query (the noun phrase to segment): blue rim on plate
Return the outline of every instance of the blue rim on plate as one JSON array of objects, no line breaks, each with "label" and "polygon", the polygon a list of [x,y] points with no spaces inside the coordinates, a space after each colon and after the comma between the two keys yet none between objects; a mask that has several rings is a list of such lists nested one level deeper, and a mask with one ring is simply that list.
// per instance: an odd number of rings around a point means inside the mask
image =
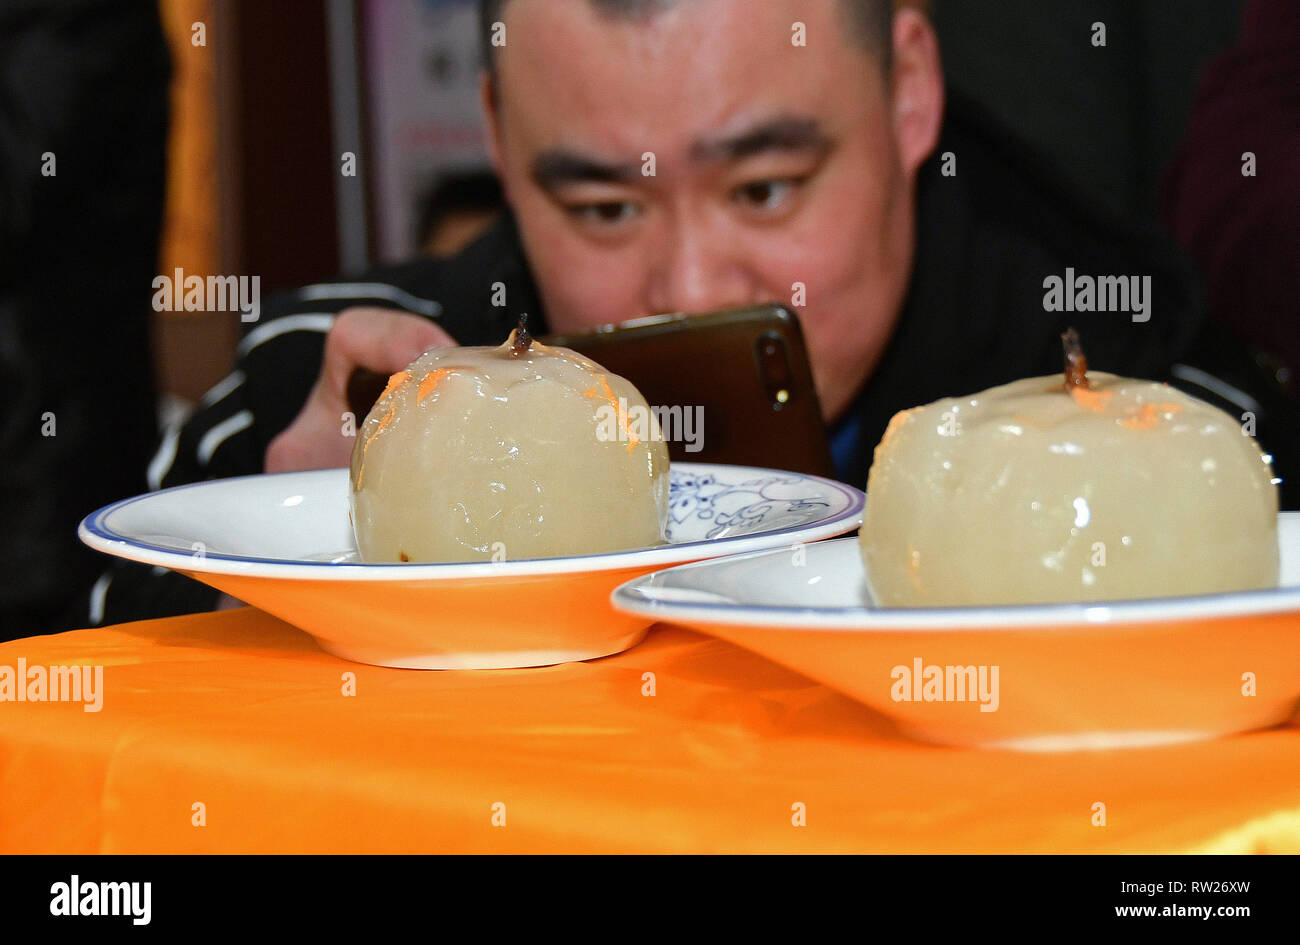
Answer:
[{"label": "blue rim on plate", "polygon": [[[617,610],[655,619],[690,624],[694,622],[787,629],[873,631],[930,629],[935,631],[1008,629],[1045,627],[1056,630],[1073,630],[1083,626],[1287,613],[1300,610],[1300,585],[1288,582],[1286,573],[1277,587],[1182,596],[1079,602],[910,608],[873,607],[866,604],[814,606],[737,600],[703,586],[716,587],[718,572],[786,552],[770,549],[683,564],[630,580],[611,592],[611,603]],[[1300,552],[1300,511],[1279,514],[1279,542]],[[809,555],[859,554],[855,538],[826,542],[808,551]]]},{"label": "blue rim on plate", "polygon": [[[547,571],[601,570],[691,561],[692,552],[708,548],[708,556],[768,549],[780,538],[802,534],[808,542],[840,535],[858,528],[866,502],[863,491],[826,477],[756,467],[685,463],[671,465],[670,519],[674,498],[680,495],[681,481],[693,475],[706,481],[718,469],[749,477],[733,485],[745,485],[763,479],[793,484],[802,481],[817,485],[822,493],[817,498],[829,507],[828,497],[837,497],[841,507],[811,521],[770,530],[578,556],[444,563],[384,563],[346,562],[205,552],[201,559],[179,549],[123,533],[107,523],[111,517],[136,504],[192,490],[291,476],[327,479],[348,476],[345,468],[239,476],[180,485],[116,501],[84,517],[77,532],[85,544],[108,554],[179,570],[241,574],[266,569],[267,576],[321,577],[342,572],[354,577],[366,576],[375,579],[416,580],[428,577],[451,578],[536,573],[539,567]],[[756,493],[760,502],[785,501],[795,504],[809,499],[776,499]],[[734,548],[736,552],[719,552],[720,547]],[[631,555],[635,560],[620,563]]]}]

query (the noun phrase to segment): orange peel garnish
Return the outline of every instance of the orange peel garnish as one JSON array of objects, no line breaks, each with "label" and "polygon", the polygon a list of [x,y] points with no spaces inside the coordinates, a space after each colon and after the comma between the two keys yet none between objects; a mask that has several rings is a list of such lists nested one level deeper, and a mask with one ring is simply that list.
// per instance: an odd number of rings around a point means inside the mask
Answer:
[{"label": "orange peel garnish", "polygon": [[446,368],[441,368],[430,372],[421,380],[417,390],[417,405],[421,403],[437,386],[444,378],[454,373],[454,369]]},{"label": "orange peel garnish", "polygon": [[1113,395],[1113,391],[1103,390],[1098,390],[1088,387],[1076,386],[1068,388],[1069,393],[1076,403],[1085,408],[1099,412],[1104,411]]},{"label": "orange peel garnish", "polygon": [[1163,402],[1161,403],[1144,403],[1136,412],[1130,411],[1129,415],[1121,421],[1122,425],[1131,429],[1149,429],[1155,426],[1161,414],[1168,412],[1178,412],[1182,409],[1177,403]]},{"label": "orange peel garnish", "polygon": [[411,374],[409,370],[403,370],[390,376],[387,384],[383,392],[380,396],[379,400],[386,398],[402,385],[411,379]]},{"label": "orange peel garnish", "polygon": [[[390,423],[394,417],[396,406],[395,402],[389,402],[385,415],[381,418],[378,428],[365,441],[362,446],[362,460],[358,470],[357,489],[361,488],[364,480],[365,458],[371,443],[376,435],[384,430]],[[410,380],[412,376],[409,370],[403,370],[390,376],[388,382],[377,403],[382,402],[398,389]]]},{"label": "orange peel garnish", "polygon": [[622,410],[608,383],[605,374],[595,374],[594,376],[600,389],[594,386],[584,392],[584,397],[596,399],[603,399],[614,409],[620,425],[628,442],[627,451],[632,452],[641,440],[632,432],[629,426],[626,412]]}]

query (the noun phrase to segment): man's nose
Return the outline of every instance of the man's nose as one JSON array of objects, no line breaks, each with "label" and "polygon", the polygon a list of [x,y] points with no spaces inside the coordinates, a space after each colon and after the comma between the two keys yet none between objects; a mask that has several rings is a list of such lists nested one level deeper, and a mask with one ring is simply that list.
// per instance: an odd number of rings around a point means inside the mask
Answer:
[{"label": "man's nose", "polygon": [[697,221],[672,227],[665,232],[649,269],[648,308],[651,314],[674,312],[696,313],[757,303],[759,287],[735,242],[720,230]]}]

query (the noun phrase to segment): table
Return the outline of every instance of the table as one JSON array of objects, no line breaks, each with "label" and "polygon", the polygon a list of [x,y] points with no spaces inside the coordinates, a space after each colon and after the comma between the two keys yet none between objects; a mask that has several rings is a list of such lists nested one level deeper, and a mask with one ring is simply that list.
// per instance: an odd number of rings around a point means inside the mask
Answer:
[{"label": "table", "polygon": [[1027,754],[934,747],[905,740],[874,711],[750,652],[682,628],[657,624],[641,645],[614,657],[547,668],[474,672],[396,670],[349,663],[321,652],[311,638],[272,616],[247,608],[126,624],[0,643],[0,665],[103,665],[102,707],[96,713],[75,702],[0,702],[0,853],[481,851],[485,852],[846,852],[1300,852],[1300,716],[1288,727],[1191,745],[1076,754]]}]

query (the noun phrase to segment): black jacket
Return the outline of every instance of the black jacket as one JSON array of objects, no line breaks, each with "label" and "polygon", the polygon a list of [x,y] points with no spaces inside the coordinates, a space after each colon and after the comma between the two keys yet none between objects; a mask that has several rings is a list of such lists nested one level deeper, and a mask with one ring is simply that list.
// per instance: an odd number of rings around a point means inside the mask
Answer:
[{"label": "black jacket", "polygon": [[[843,476],[860,487],[865,483],[873,449],[894,412],[946,396],[966,394],[1021,377],[1054,373],[1063,367],[1059,333],[1070,324],[1080,330],[1091,367],[1118,374],[1165,379],[1238,415],[1253,408],[1260,445],[1275,453],[1278,476],[1294,470],[1292,407],[1267,386],[1248,356],[1208,334],[1195,278],[1182,257],[1155,231],[1111,218],[1087,206],[1059,183],[1052,171],[972,106],[956,101],[948,109],[942,141],[918,178],[917,248],[909,295],[897,329],[878,367],[850,409],[861,427],[856,451]],[[447,261],[421,259],[344,282],[308,287],[274,298],[242,340],[236,372],[216,387],[184,427],[166,435],[151,468],[151,487],[261,472],[267,444],[296,416],[317,375],[331,314],[358,303],[384,305],[433,316],[461,344],[500,344],[518,312],[528,311],[539,334],[546,322],[513,222],[507,217],[459,255]],[[113,622],[211,609],[218,593],[181,575],[115,561],[92,596],[90,622]],[[1068,267],[1083,275],[1151,276],[1152,297],[1149,321],[1135,322],[1129,313],[1061,313],[1044,311],[1045,277],[1064,276]],[[492,306],[493,284],[506,285],[506,307]],[[1284,487],[1284,508],[1295,505],[1295,491]]]}]

